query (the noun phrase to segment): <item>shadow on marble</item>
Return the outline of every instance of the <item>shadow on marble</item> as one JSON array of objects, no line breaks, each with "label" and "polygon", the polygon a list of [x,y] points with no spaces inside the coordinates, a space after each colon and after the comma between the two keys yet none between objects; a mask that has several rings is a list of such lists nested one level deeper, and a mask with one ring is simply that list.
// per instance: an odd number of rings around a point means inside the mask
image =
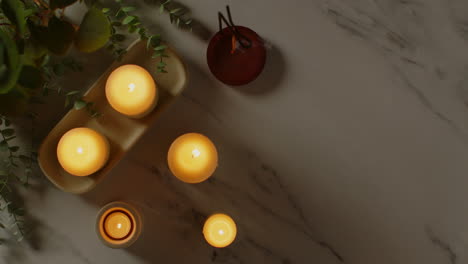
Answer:
[{"label": "shadow on marble", "polygon": [[[206,25],[205,25],[200,21],[192,17],[188,16],[192,20],[191,25],[191,33],[201,40],[207,42],[214,33],[210,31]],[[167,1],[155,0],[144,0],[145,3],[150,6],[155,10],[159,10],[160,4]],[[183,8],[185,10],[190,11],[189,7],[179,2],[173,1],[172,0],[170,4],[172,10],[179,8]],[[181,25],[181,29],[186,30],[190,30],[184,27],[184,25]],[[161,31],[156,31],[159,32]]]},{"label": "shadow on marble", "polygon": [[263,72],[258,76],[256,80],[246,85],[242,86],[234,86],[233,88],[247,95],[252,95],[259,96],[267,94],[275,91],[282,84],[286,71],[286,62],[282,51],[275,46],[271,46],[270,48],[267,48],[267,58]]},{"label": "shadow on marble", "polygon": [[[189,61],[189,66],[193,79],[185,94],[170,107],[140,141],[101,183],[93,190],[81,197],[98,208],[114,200],[122,200],[127,201],[139,207],[144,215],[144,230],[139,240],[127,251],[152,263],[158,261],[165,263],[269,263],[273,264],[300,263],[307,263],[312,260],[325,263],[342,263],[344,258],[331,245],[315,237],[314,233],[300,206],[284,184],[275,169],[265,163],[247,146],[240,144],[212,109],[213,105],[218,103],[219,87],[215,87],[213,80],[202,74],[197,74],[202,71]],[[194,131],[205,134],[214,141],[219,153],[219,167],[211,179],[199,184],[187,184],[179,181],[171,173],[166,164],[167,152],[172,141],[181,134]],[[236,243],[225,249],[212,249],[204,240],[202,233],[202,225],[207,216],[216,212],[223,212],[232,216],[238,225],[239,233]]]}]

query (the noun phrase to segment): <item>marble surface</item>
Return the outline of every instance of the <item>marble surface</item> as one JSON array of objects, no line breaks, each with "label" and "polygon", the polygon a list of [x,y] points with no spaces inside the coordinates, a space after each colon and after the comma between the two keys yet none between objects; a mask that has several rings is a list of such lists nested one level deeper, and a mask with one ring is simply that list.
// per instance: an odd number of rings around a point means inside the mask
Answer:
[{"label": "marble surface", "polygon": [[[41,186],[27,192],[26,203],[37,223],[35,241],[0,249],[3,263],[126,263],[264,263],[273,264],[400,263],[451,264],[468,262],[468,111],[468,4],[461,0],[328,0],[298,1],[260,0],[243,1],[185,0],[200,26],[193,33],[174,30],[155,9],[144,5],[144,19],[155,30],[160,30],[185,59],[190,73],[191,82],[184,94],[158,121],[126,157],[95,190],[80,196],[63,193],[44,181]],[[269,44],[267,67],[258,80],[245,87],[235,88],[223,85],[210,74],[205,59],[207,39],[217,28],[216,12],[224,9],[225,4],[230,4],[236,23],[255,29]],[[195,185],[182,184],[170,174],[164,159],[169,146],[177,136],[186,132],[201,132],[211,138],[219,148],[220,166],[209,182]],[[94,231],[95,214],[100,207],[113,200],[128,200],[143,209],[146,224],[143,235],[131,248],[113,251],[101,244]],[[239,235],[235,244],[225,249],[212,249],[202,240],[201,227],[204,217],[218,210],[232,215],[239,225]],[[94,81],[112,61],[108,54],[101,52],[84,58],[85,74],[63,81],[73,87],[85,87]],[[43,135],[62,117],[60,101],[40,113]]]}]

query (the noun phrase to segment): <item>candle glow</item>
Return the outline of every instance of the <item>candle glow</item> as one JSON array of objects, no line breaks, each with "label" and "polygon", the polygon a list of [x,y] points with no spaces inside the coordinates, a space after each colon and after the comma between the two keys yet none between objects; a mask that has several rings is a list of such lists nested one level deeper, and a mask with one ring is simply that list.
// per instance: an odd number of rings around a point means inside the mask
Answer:
[{"label": "candle glow", "polygon": [[185,182],[190,183],[199,183],[209,178],[216,169],[218,161],[218,156],[216,148],[212,142],[205,136],[197,133],[188,133],[177,138],[172,144],[168,153],[168,160],[169,168],[176,177]]}]

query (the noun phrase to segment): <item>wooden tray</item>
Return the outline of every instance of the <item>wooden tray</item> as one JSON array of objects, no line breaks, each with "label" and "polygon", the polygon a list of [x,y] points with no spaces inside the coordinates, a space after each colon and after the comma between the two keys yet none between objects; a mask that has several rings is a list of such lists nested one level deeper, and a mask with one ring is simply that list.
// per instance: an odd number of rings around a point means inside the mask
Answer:
[{"label": "wooden tray", "polygon": [[[97,118],[91,118],[89,114],[85,109],[77,110],[71,109],[52,130],[44,140],[39,150],[38,157],[39,166],[49,180],[63,191],[77,194],[87,192],[94,188],[115,165],[121,160],[124,155],[139,139],[153,122],[167,106],[171,104],[174,100],[184,89],[187,83],[187,74],[185,65],[177,54],[168,47],[167,52],[169,57],[165,59],[167,73],[154,74],[158,58],[153,60],[151,51],[146,51],[146,43],[142,41],[135,41],[128,49],[121,61],[114,62],[109,68],[89,89],[84,96],[85,100],[94,102],[95,109],[103,115]],[[105,96],[105,83],[110,73],[119,66],[125,64],[135,64],[144,67],[151,73],[158,87],[159,98],[155,109],[145,117],[138,119],[132,119],[117,112],[109,105]],[[108,163],[100,170],[92,175],[84,177],[73,176],[64,171],[58,161],[56,150],[58,142],[64,133],[75,127],[88,127],[100,132],[108,138],[110,145],[110,155]]]}]

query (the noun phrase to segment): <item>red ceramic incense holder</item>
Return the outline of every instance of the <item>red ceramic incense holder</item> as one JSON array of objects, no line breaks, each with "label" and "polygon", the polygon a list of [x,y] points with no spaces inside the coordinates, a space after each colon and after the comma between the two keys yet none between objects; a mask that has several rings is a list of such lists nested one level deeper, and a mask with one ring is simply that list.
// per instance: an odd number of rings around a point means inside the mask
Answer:
[{"label": "red ceramic incense holder", "polygon": [[[217,79],[226,84],[235,86],[240,85],[244,85],[256,79],[262,71],[264,67],[266,59],[266,51],[264,43],[260,36],[254,31],[246,27],[233,25],[228,7],[229,24],[223,15],[219,12],[220,31],[215,34],[210,41],[207,51],[207,61],[211,72]],[[228,26],[222,29],[220,28],[223,20]]]}]

